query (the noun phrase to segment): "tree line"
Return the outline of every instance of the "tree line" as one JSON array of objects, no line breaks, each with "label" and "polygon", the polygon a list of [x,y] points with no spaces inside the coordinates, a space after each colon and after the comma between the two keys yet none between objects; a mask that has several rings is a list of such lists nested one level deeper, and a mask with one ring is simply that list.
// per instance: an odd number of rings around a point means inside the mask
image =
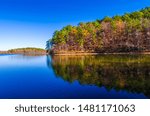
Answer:
[{"label": "tree line", "polygon": [[51,39],[47,41],[47,50],[53,53],[59,53],[74,52],[101,53],[122,52],[145,52],[150,51],[150,7],[147,7],[143,9],[142,10],[131,13],[125,13],[125,14],[121,16],[117,15],[113,17],[106,17],[101,20],[97,20],[92,22],[83,23],[79,23],[78,26],[73,26],[69,25],[65,27],[64,27],[60,30],[56,30],[53,35]]}]

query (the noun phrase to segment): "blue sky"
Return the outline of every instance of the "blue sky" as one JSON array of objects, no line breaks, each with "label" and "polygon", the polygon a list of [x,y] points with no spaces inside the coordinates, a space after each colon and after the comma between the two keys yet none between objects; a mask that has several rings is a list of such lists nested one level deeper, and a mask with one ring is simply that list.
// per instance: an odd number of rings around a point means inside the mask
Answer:
[{"label": "blue sky", "polygon": [[5,50],[13,48],[30,47],[38,47],[45,48],[45,41],[52,37],[53,32],[58,29],[60,29],[64,26],[69,24],[73,25],[77,25],[80,22],[94,21],[94,20],[103,18],[105,16],[121,15],[127,12],[130,12],[138,10],[148,6],[150,6],[150,0],[0,0],[0,50]]}]

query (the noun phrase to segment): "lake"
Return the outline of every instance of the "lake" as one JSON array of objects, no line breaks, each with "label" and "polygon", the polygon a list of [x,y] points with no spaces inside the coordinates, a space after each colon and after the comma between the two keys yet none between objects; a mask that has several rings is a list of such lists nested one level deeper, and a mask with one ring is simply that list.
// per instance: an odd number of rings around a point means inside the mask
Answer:
[{"label": "lake", "polygon": [[0,55],[0,98],[3,99],[149,99],[150,97],[150,55],[112,55],[90,56],[35,56],[13,55]]}]

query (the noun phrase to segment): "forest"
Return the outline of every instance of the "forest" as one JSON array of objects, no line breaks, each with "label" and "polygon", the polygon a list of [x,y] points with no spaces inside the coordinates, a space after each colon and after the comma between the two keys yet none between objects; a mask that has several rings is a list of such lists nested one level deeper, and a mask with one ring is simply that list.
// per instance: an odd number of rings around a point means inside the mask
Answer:
[{"label": "forest", "polygon": [[35,48],[30,47],[26,48],[20,48],[8,50],[8,53],[13,54],[24,54],[33,55],[37,55],[40,54],[38,55],[46,54],[45,50],[40,48]]},{"label": "forest", "polygon": [[149,7],[144,8],[144,9],[130,13],[125,13],[125,14],[121,16],[117,15],[113,17],[104,17],[103,19],[85,23],[81,22],[76,26],[67,25],[69,26],[64,27],[60,30],[56,30],[53,35],[51,39],[47,41],[47,45],[46,48],[49,53],[57,54],[66,53],[116,53],[125,52],[123,53],[130,52],[149,52],[150,50],[150,7]]},{"label": "forest", "polygon": [[0,54],[20,54],[33,55],[42,55],[46,54],[46,51],[44,49],[38,48],[26,47],[28,48],[18,48],[5,51],[0,51]]}]

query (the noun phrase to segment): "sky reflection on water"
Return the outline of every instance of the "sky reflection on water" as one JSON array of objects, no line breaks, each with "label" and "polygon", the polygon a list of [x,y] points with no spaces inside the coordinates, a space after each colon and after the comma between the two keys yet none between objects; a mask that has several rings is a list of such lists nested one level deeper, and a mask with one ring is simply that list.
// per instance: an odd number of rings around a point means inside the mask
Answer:
[{"label": "sky reflection on water", "polygon": [[[73,99],[71,98],[78,99],[117,99],[115,98],[121,99],[125,98],[126,99],[130,98],[135,99],[139,98],[140,99],[150,98],[150,87],[148,84],[150,81],[150,65],[147,63],[143,63],[132,65],[129,63],[111,63],[107,61],[110,58],[96,57],[80,57],[76,58],[66,57],[60,57],[40,56],[33,56],[11,55],[1,55],[0,58],[0,98],[25,99]],[[143,59],[147,62],[147,56]],[[119,66],[120,70],[116,70]],[[106,59],[105,64],[104,59]],[[121,76],[124,74],[126,76]]]}]

